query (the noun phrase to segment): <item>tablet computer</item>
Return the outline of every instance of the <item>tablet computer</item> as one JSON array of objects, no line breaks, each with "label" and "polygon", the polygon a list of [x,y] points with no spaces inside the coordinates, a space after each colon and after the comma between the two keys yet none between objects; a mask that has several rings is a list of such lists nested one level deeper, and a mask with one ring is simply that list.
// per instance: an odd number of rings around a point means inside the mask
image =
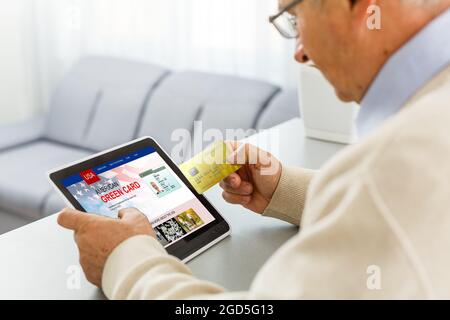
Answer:
[{"label": "tablet computer", "polygon": [[91,156],[87,158],[51,171],[48,176],[52,183],[70,206],[81,211],[102,215],[107,217],[116,218],[120,209],[133,207],[144,213],[148,218],[154,229],[158,240],[169,253],[186,262],[226,237],[230,234],[230,226],[225,220],[203,195],[199,195],[184,176],[177,166],[156,142],[152,137],[144,137],[134,141]]}]

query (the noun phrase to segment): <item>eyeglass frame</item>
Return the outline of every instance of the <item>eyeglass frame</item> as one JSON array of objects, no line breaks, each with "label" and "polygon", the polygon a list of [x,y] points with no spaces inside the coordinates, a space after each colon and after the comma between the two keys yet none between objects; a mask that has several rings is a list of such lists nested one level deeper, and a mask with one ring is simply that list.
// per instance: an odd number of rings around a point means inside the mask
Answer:
[{"label": "eyeglass frame", "polygon": [[298,36],[293,37],[290,37],[285,34],[284,31],[281,30],[275,22],[275,21],[285,13],[287,12],[302,2],[304,1],[302,0],[295,0],[279,11],[278,13],[269,17],[269,21],[277,30],[282,36],[288,39],[293,39],[297,37]]}]

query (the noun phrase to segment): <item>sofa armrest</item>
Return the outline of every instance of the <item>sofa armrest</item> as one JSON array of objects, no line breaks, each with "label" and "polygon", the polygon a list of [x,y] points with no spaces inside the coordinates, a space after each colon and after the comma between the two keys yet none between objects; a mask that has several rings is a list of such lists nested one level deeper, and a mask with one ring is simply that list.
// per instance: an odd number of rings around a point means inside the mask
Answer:
[{"label": "sofa armrest", "polygon": [[4,151],[10,148],[42,138],[44,129],[45,128],[46,118],[43,116],[39,116],[26,121],[21,122],[7,125],[0,125],[0,152]]}]

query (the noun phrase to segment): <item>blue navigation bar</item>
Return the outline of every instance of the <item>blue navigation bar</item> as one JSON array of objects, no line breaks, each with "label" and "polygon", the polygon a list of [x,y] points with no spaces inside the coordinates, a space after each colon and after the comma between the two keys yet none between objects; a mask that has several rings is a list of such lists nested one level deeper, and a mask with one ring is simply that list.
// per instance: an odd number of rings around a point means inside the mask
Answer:
[{"label": "blue navigation bar", "polygon": [[[152,147],[148,147],[143,149],[142,149],[122,157],[106,163],[96,167],[92,168],[95,174],[100,174],[106,172],[135,160],[153,153],[157,150]],[[80,174],[77,174],[66,178],[62,180],[62,184],[67,187],[76,183],[83,181],[83,179]],[[85,168],[88,169],[90,168]]]}]

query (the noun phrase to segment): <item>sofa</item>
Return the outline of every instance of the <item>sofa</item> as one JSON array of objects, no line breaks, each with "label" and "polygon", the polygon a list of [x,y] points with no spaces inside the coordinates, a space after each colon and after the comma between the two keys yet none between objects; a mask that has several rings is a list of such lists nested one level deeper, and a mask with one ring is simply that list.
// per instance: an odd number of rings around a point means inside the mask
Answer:
[{"label": "sofa", "polygon": [[256,129],[266,129],[300,115],[296,90],[284,90],[270,83],[231,76],[190,71],[174,72],[162,67],[150,64],[107,57],[91,56],[81,60],[72,68],[56,88],[46,113],[25,122],[0,127],[0,211],[19,216],[31,221],[44,217],[61,209],[65,205],[58,194],[54,192],[45,175],[47,171],[53,168],[139,137],[149,135],[155,137],[164,148],[170,149],[174,143],[170,137],[174,129],[182,128],[192,133],[194,121],[202,121],[203,131],[213,127],[223,131],[229,128]]}]

